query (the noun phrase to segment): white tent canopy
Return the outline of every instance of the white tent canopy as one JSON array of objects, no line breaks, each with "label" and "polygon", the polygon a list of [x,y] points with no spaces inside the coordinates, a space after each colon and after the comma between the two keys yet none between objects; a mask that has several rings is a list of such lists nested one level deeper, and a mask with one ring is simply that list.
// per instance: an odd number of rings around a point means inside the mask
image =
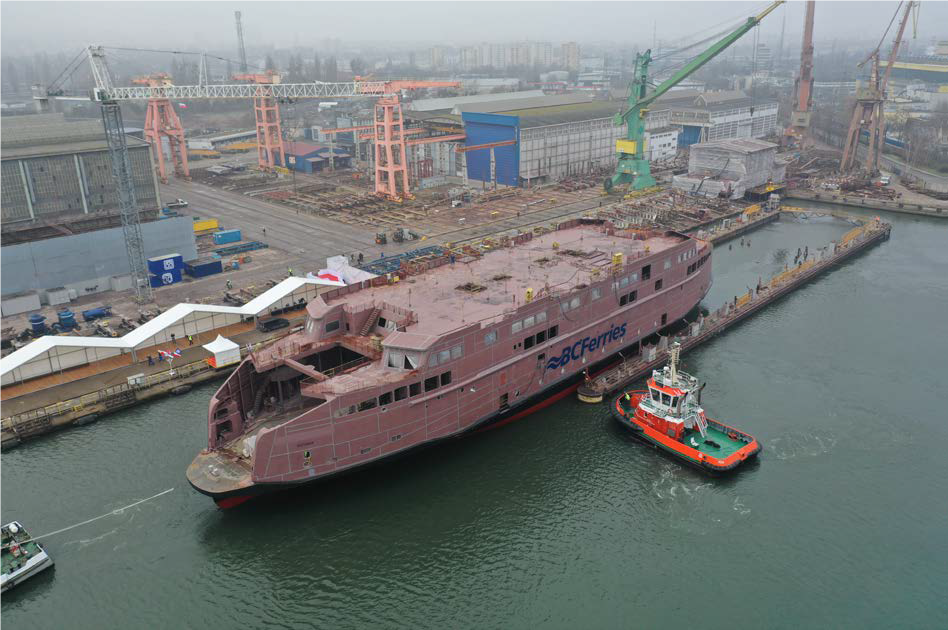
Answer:
[{"label": "white tent canopy", "polygon": [[220,335],[219,334],[215,340],[202,346],[206,350],[212,354],[212,365],[217,368],[236,363],[240,361],[240,346],[235,342]]}]

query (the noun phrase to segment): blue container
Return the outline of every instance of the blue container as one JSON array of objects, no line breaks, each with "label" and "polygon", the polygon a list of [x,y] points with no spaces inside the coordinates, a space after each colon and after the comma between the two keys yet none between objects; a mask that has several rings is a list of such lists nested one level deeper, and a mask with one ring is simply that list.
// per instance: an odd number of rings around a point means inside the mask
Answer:
[{"label": "blue container", "polygon": [[223,272],[222,262],[219,258],[215,259],[211,258],[192,260],[184,263],[184,272],[191,277],[203,277]]},{"label": "blue container", "polygon": [[45,322],[47,318],[40,314],[32,314],[29,318],[32,334],[35,336],[42,335],[46,330]]},{"label": "blue container", "polygon": [[59,323],[61,328],[68,330],[78,327],[78,325],[75,319],[75,314],[67,309],[57,313]]},{"label": "blue container", "polygon": [[84,321],[90,321],[99,318],[111,316],[111,307],[98,307],[100,308],[89,309],[81,312]]},{"label": "blue container", "polygon": [[174,284],[180,282],[182,278],[182,270],[179,268],[165,271],[159,274],[151,275],[149,279],[150,286],[153,288]]},{"label": "blue container", "polygon": [[238,242],[242,240],[241,231],[238,229],[232,229],[230,230],[224,230],[213,233],[213,243],[219,245]]},{"label": "blue container", "polygon": [[176,269],[180,271],[183,266],[183,257],[178,253],[150,258],[147,260],[148,270],[151,274],[159,275],[172,270]]}]

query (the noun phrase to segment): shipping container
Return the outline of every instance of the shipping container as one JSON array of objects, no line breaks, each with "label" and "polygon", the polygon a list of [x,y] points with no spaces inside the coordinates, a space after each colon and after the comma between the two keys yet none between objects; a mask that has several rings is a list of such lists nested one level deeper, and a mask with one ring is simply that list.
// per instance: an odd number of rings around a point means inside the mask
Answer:
[{"label": "shipping container", "polygon": [[221,259],[206,258],[184,262],[184,272],[191,277],[203,277],[223,272]]},{"label": "shipping container", "polygon": [[242,240],[240,229],[232,229],[230,230],[218,231],[213,234],[213,243],[219,245],[238,242]]},{"label": "shipping container", "polygon": [[152,274],[161,274],[168,271],[174,270],[178,270],[179,276],[183,265],[183,258],[180,254],[176,253],[150,258],[148,260],[148,271]]},{"label": "shipping container", "polygon": [[150,276],[149,281],[151,287],[155,288],[180,282],[182,278],[182,271],[180,268],[176,268],[163,272],[159,274]]},{"label": "shipping container", "polygon": [[53,306],[67,303],[70,301],[68,288],[63,287],[47,289],[46,292],[46,301],[49,305]]},{"label": "shipping container", "polygon": [[35,292],[24,292],[5,296],[2,299],[2,313],[4,317],[41,309],[41,302],[39,294]]},{"label": "shipping container", "polygon": [[219,230],[219,223],[217,219],[204,219],[202,220],[195,220],[193,223],[193,229],[194,233],[204,233],[211,230]]}]

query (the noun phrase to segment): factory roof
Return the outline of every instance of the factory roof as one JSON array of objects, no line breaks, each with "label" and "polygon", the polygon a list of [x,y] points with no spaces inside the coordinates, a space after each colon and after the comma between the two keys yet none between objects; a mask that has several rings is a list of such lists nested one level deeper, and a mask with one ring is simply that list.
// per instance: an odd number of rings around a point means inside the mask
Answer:
[{"label": "factory roof", "polygon": [[520,116],[520,128],[524,129],[589,120],[612,118],[620,109],[620,104],[613,101],[595,101],[582,103],[496,112],[502,114]]},{"label": "factory roof", "polygon": [[670,91],[656,101],[666,107],[678,110],[721,111],[744,106],[770,104],[777,103],[772,99],[754,99],[741,90],[733,90],[711,91],[706,92],[691,89]]},{"label": "factory roof", "polygon": [[524,91],[449,97],[443,98],[419,99],[412,102],[411,109],[416,112],[444,110],[450,111],[458,105],[475,103],[492,102],[539,96],[544,96],[543,90]]},{"label": "factory roof", "polygon": [[[73,121],[66,120],[62,114],[38,114],[13,117],[2,117],[0,143],[3,159],[17,158],[105,150],[107,146],[102,121],[98,119],[89,119]],[[127,142],[129,147],[148,146],[145,141],[129,136]]]},{"label": "factory roof", "polygon": [[753,138],[733,138],[693,144],[691,147],[691,151],[706,149],[721,149],[746,154],[777,148],[776,144]]},{"label": "factory roof", "polygon": [[468,112],[483,113],[495,113],[516,110],[523,110],[554,106],[587,103],[591,102],[591,95],[580,93],[571,93],[573,94],[545,95],[499,101],[459,104],[454,109],[454,113]]}]

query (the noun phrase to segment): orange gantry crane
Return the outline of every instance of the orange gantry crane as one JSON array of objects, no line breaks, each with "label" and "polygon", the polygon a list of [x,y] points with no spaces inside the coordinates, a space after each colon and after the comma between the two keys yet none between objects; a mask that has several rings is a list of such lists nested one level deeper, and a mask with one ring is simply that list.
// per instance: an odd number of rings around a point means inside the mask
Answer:
[{"label": "orange gantry crane", "polygon": [[869,140],[864,170],[871,176],[879,172],[878,165],[884,142],[884,108],[887,84],[893,66],[897,58],[903,35],[913,8],[917,5],[917,1],[899,2],[893,21],[904,4],[904,11],[883,73],[879,57],[881,48],[889,29],[887,28],[879,44],[859,66],[871,61],[870,79],[867,86],[857,90],[855,107],[843,148],[840,171],[844,173],[851,172],[855,167],[857,150],[863,130],[868,130]]},{"label": "orange gantry crane", "polygon": [[[164,183],[168,183],[168,171],[165,161],[164,145],[166,140],[174,174],[179,177],[190,178],[185,137],[182,124],[169,98],[160,96],[148,99],[144,129],[144,136],[151,146],[160,180]],[[134,84],[156,87],[170,86],[172,83],[170,75],[163,73],[158,73],[133,79]]]},{"label": "orange gantry crane", "polygon": [[272,86],[280,83],[280,76],[276,71],[269,70],[259,74],[239,74],[232,76],[235,81],[248,81],[254,85],[253,102],[258,143],[258,165],[265,170],[271,170],[276,166],[286,166],[285,151],[278,103],[274,97]]}]

